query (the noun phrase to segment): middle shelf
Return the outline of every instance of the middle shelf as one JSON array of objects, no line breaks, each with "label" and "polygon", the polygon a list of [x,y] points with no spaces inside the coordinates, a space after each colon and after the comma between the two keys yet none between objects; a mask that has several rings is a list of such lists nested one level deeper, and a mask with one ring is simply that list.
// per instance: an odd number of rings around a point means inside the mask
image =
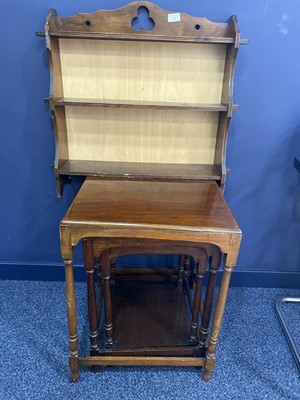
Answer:
[{"label": "middle shelf", "polygon": [[128,108],[141,108],[164,109],[187,109],[203,111],[219,112],[223,112],[228,110],[228,106],[222,103],[218,104],[190,103],[173,102],[155,101],[148,101],[113,99],[80,98],[60,97],[62,98],[54,99],[53,104],[56,106],[88,106],[97,107]]},{"label": "middle shelf", "polygon": [[104,178],[112,178],[143,179],[176,180],[220,180],[222,176],[220,168],[213,164],[181,164],[159,163],[124,162],[102,161],[71,160],[67,160],[61,167],[59,170],[59,175],[69,175],[96,176]]}]

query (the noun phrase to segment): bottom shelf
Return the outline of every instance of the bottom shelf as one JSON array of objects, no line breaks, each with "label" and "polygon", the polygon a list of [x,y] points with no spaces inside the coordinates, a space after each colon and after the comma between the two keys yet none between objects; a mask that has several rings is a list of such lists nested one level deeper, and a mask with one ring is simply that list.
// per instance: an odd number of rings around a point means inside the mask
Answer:
[{"label": "bottom shelf", "polygon": [[113,315],[114,349],[147,348],[181,346],[189,346],[189,339],[190,317],[188,311],[184,290],[178,287],[174,284],[118,284],[111,287]]},{"label": "bottom shelf", "polygon": [[100,176],[98,177],[115,178],[150,179],[177,180],[221,180],[221,173],[215,165],[211,164],[169,164],[147,163],[98,161],[68,160],[64,164],[59,170],[59,174],[64,175]]}]

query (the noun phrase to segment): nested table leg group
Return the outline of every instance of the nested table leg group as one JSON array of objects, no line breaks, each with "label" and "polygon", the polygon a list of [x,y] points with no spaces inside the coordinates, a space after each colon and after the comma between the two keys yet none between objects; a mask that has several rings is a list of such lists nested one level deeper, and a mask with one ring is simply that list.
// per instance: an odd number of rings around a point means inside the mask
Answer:
[{"label": "nested table leg group", "polygon": [[[207,255],[203,250],[193,249],[188,251],[190,251],[193,257],[196,269],[196,287],[194,299],[192,300],[189,291],[190,284],[187,282],[186,288],[188,292],[192,317],[190,329],[190,335],[189,342],[192,344],[197,344],[198,328],[198,324],[201,302],[202,285],[207,263]],[[105,320],[106,346],[108,347],[112,346],[112,335],[113,329],[111,315],[111,298],[109,282],[112,274],[111,261],[111,257],[115,258],[121,254],[136,253],[141,252],[141,248],[131,247],[121,249],[117,248],[109,251],[105,250],[102,254],[102,278],[104,282]],[[85,261],[87,276],[87,283],[89,303],[89,317],[90,321],[96,321],[95,312],[96,314],[96,304],[94,283],[91,279],[89,266],[93,256],[91,252],[92,247],[91,240],[84,240],[83,245],[86,256]],[[177,248],[167,247],[169,248],[156,250],[157,253],[176,253]],[[91,331],[91,355],[93,355],[94,348],[95,346],[94,339],[95,325]],[[178,277],[178,282],[181,282],[182,266],[180,262]],[[92,306],[89,299],[93,299],[94,303]],[[147,252],[147,249],[142,248],[142,252]],[[186,275],[188,275],[187,269],[185,269]],[[88,249],[91,253],[87,254]],[[152,253],[155,250],[151,249]],[[184,266],[189,266],[189,263]],[[184,257],[186,260],[187,256]]]},{"label": "nested table leg group", "polygon": [[[197,355],[200,361],[198,365],[193,357],[188,361],[187,357],[177,357],[164,359],[157,357],[152,360],[148,357],[143,361],[143,357],[109,357],[105,356],[99,357],[99,339],[98,335],[99,315],[99,309],[97,305],[94,276],[94,251],[93,240],[86,239],[83,246],[84,252],[85,267],[87,275],[90,340],[90,357],[78,357],[78,342],[73,267],[71,259],[65,259],[69,334],[69,362],[71,374],[71,380],[76,381],[79,376],[78,372],[79,364],[100,365],[193,365],[204,366],[203,380],[209,380],[215,364],[215,354],[227,295],[232,267],[225,265],[210,333],[209,328],[210,317],[213,305],[213,300],[217,274],[221,258],[221,251],[214,246],[204,248],[200,257],[196,258],[196,280],[192,311],[190,331],[190,344],[197,344],[198,348]],[[105,322],[105,348],[113,348],[113,336],[112,313],[110,286],[111,269],[110,260],[110,251],[108,247],[101,254],[103,269],[102,274],[104,298]],[[201,319],[201,326],[198,325],[201,303],[202,286],[208,257],[210,262],[208,284]],[[181,282],[181,273],[184,278],[182,280],[188,279],[188,268],[182,268],[182,262],[180,262],[178,277],[179,287]],[[121,250],[125,255],[129,249],[136,252],[136,249],[130,247],[126,250]],[[175,248],[168,247],[169,252],[175,252]],[[187,255],[180,259],[187,261]]]},{"label": "nested table leg group", "polygon": [[[228,288],[230,268],[225,268],[217,304],[211,332],[208,342],[209,325],[212,308],[217,273],[220,265],[221,257],[221,252],[216,246],[202,245],[205,248],[193,249],[190,255],[181,256],[178,271],[178,283],[180,288],[183,280],[188,281],[189,271],[189,257],[192,256],[195,262],[194,296],[192,302],[191,311],[192,315],[190,328],[189,343],[198,347],[197,356],[204,359],[203,365],[205,368],[203,376],[204,380],[208,380],[214,367],[216,347]],[[93,242],[92,238],[83,240],[83,246],[85,265],[87,276],[89,321],[90,333],[90,356],[95,357],[100,353],[99,346],[98,330],[99,318],[99,309],[97,312],[97,304],[94,277],[94,260],[95,256]],[[103,250],[101,254],[104,301],[105,327],[105,347],[113,349],[113,335],[114,329],[112,315],[112,302],[110,288],[110,280],[112,271],[111,266],[111,259],[115,260],[117,256],[124,254],[130,254],[139,253],[138,248],[129,246],[126,248],[110,248]],[[207,259],[209,259],[209,276],[200,327],[198,324],[201,304],[203,280],[205,274],[207,263]],[[188,253],[187,248],[179,248],[168,246],[168,248],[161,248],[156,252],[163,253],[175,253],[179,250]],[[134,363],[135,360],[128,359],[128,364]],[[105,365],[105,355],[100,363]],[[114,363],[118,364],[117,355]],[[73,379],[77,378],[72,371]],[[144,247],[142,252],[146,253]]]},{"label": "nested table leg group", "polygon": [[[99,320],[95,290],[94,273],[94,262],[93,241],[88,239],[84,241],[84,255],[88,286],[88,301],[91,353],[91,357],[78,357],[78,342],[73,267],[71,259],[65,259],[67,300],[69,332],[69,362],[71,374],[71,380],[76,381],[79,376],[79,364],[98,365],[195,365],[204,366],[203,379],[208,381],[215,366],[215,354],[227,295],[232,267],[225,265],[209,336],[209,324],[212,308],[216,277],[220,262],[221,254],[219,250],[215,250],[210,258],[209,277],[200,328],[198,322],[202,284],[206,266],[206,261],[198,262],[197,269],[196,284],[192,317],[190,331],[190,343],[198,343],[198,355],[201,362],[197,363],[194,357],[188,361],[187,357],[167,357],[164,361],[162,357],[146,357],[143,362],[143,357],[120,357],[98,356],[99,352],[98,326]],[[111,307],[110,278],[111,270],[110,266],[109,249],[102,251],[105,319],[105,343],[108,348],[113,346],[112,305]],[[169,250],[174,252],[174,248]]]}]

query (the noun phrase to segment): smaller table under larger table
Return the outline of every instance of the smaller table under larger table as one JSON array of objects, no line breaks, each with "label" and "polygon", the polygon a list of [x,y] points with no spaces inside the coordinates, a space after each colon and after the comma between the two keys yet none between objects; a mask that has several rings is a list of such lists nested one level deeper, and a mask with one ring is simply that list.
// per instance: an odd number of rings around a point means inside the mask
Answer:
[{"label": "smaller table under larger table", "polygon": [[[65,265],[69,339],[69,363],[72,381],[79,380],[79,364],[96,365],[157,365],[204,366],[203,380],[209,380],[215,364],[215,354],[232,270],[236,263],[241,239],[241,232],[232,215],[216,183],[212,181],[190,182],[146,182],[127,180],[103,180],[87,178],[60,225],[61,249]],[[114,337],[121,341],[123,334],[128,336],[127,328],[122,323],[122,328],[114,327],[113,322],[116,316],[111,313],[122,312],[122,306],[117,312],[114,306],[114,293],[110,286],[109,250],[115,248],[151,247],[154,243],[164,253],[178,249],[185,254],[211,246],[217,248],[225,255],[223,273],[210,330],[203,354],[194,352],[189,357],[181,355],[182,348],[175,342],[170,344],[170,356],[160,355],[160,342],[156,337],[156,350],[150,345],[147,354],[147,344],[143,344],[143,352],[134,355],[114,349]],[[89,356],[79,356],[74,276],[73,271],[73,249],[82,238],[84,243],[84,255],[88,284],[88,298],[90,325],[90,331],[93,326],[93,316],[96,312],[94,281],[94,256],[103,255],[105,334],[107,353],[98,353],[97,331],[91,332],[91,344],[95,344],[95,352]],[[176,326],[172,318],[187,319],[176,309],[177,305],[173,296],[173,309],[165,308],[166,312],[159,310],[158,294],[153,285],[153,291],[145,286],[145,291],[139,286],[136,291],[136,303],[145,292],[155,296],[152,313],[157,317],[157,322],[162,332],[168,321],[176,331]],[[198,309],[201,295],[199,291],[203,276],[198,274],[199,279],[195,290],[194,305]],[[122,289],[116,302],[122,305],[122,296],[127,296],[127,289]],[[198,326],[194,324],[196,339],[200,347]],[[175,294],[168,289],[161,301]],[[126,313],[130,311],[127,306]]]}]

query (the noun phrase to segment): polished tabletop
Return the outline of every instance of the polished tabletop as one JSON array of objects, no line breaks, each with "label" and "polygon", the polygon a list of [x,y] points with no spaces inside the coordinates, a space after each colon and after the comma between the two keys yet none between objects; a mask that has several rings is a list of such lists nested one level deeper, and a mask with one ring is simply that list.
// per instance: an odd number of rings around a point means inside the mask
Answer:
[{"label": "polished tabletop", "polygon": [[106,225],[123,227],[128,226],[168,229],[183,229],[201,231],[206,229],[214,231],[225,230],[239,234],[240,230],[231,213],[215,181],[189,182],[148,182],[125,180],[101,180],[93,178],[87,178],[83,184],[62,222],[68,224]]}]

